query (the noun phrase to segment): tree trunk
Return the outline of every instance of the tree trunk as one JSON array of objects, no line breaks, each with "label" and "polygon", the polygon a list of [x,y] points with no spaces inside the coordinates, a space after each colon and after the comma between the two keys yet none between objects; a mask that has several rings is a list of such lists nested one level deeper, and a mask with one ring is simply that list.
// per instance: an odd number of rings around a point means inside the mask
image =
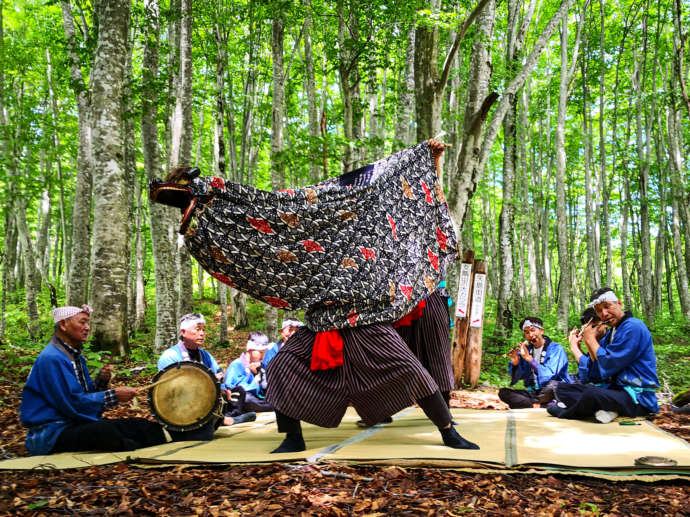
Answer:
[{"label": "tree trunk", "polygon": [[[433,137],[440,132],[441,120],[441,102],[443,98],[442,92],[438,88],[438,67],[440,35],[438,25],[429,26],[419,25],[416,30],[415,41],[414,73],[415,85],[415,119],[417,130],[417,141],[420,142]],[[441,0],[431,0],[428,5],[432,13],[438,13],[441,4]]]},{"label": "tree trunk", "polygon": [[[285,187],[285,166],[281,156],[284,149],[283,132],[283,118],[285,97],[284,84],[285,79],[283,65],[284,41],[284,13],[278,12],[273,20],[272,40],[273,70],[273,88],[272,111],[271,140],[271,178],[273,190],[277,190]],[[277,309],[269,305],[265,305],[266,332],[271,338],[276,335],[277,321]]]},{"label": "tree trunk", "polygon": [[672,177],[671,199],[672,215],[671,223],[672,231],[673,252],[676,264],[676,280],[681,310],[686,319],[690,319],[690,294],[688,290],[690,282],[687,275],[689,258],[687,254],[684,256],[681,242],[680,205],[683,201],[683,191],[680,181],[684,173],[682,156],[679,141],[682,134],[680,123],[680,112],[672,107],[668,107],[666,117],[666,122],[669,145],[669,158],[675,173]]},{"label": "tree trunk", "polygon": [[228,307],[228,287],[220,281],[219,286],[219,301],[220,317],[219,326],[220,324],[219,333],[219,344],[224,345],[228,343],[228,315],[227,311]]},{"label": "tree trunk", "polygon": [[634,70],[632,76],[632,85],[635,97],[636,138],[639,193],[640,212],[641,276],[639,280],[640,299],[642,306],[643,319],[648,326],[653,326],[654,318],[654,303],[652,295],[652,259],[650,229],[649,202],[649,170],[650,164],[649,147],[649,131],[647,125],[643,120],[643,86],[644,80],[643,64],[644,54],[638,61],[636,48],[633,47]]},{"label": "tree trunk", "polygon": [[99,22],[99,32],[92,73],[92,92],[94,170],[98,172],[94,177],[94,223],[93,288],[92,295],[94,312],[92,318],[93,340],[98,349],[109,349],[114,353],[123,355],[129,353],[126,327],[128,310],[126,293],[131,249],[129,238],[129,217],[131,200],[128,196],[127,174],[123,164],[124,144],[122,136],[122,95],[125,70],[130,3],[114,0],[100,0],[94,4]]},{"label": "tree trunk", "polygon": [[89,89],[86,85],[81,70],[81,59],[78,51],[81,46],[76,37],[72,9],[68,0],[61,1],[64,29],[67,42],[67,52],[70,65],[70,76],[77,102],[79,145],[77,159],[77,173],[72,208],[72,224],[70,262],[66,284],[66,304],[78,306],[88,301],[89,279],[94,277],[91,273],[91,223],[92,180],[93,163],[91,125],[91,97]]},{"label": "tree trunk", "polygon": [[[156,296],[156,325],[154,349],[158,354],[177,341],[176,297],[174,276],[175,270],[172,242],[170,236],[176,210],[158,203],[150,203],[149,207]],[[161,166],[161,156],[158,138],[158,105],[159,101],[157,85],[159,74],[159,0],[145,0],[144,7],[147,11],[146,19],[149,24],[144,32],[145,40],[143,55],[143,89],[148,94],[142,97],[142,113],[141,136],[146,177],[150,180],[164,176]]]},{"label": "tree trunk", "polygon": [[[497,338],[508,338],[512,330],[513,320],[513,313],[510,306],[514,272],[513,253],[514,215],[515,211],[514,188],[517,159],[516,128],[517,118],[517,99],[514,94],[508,93],[510,97],[510,106],[503,120],[503,138],[502,203],[498,228],[498,279],[497,308],[495,334]],[[505,58],[507,74],[505,82],[508,85],[516,69],[518,56],[517,37],[519,2],[515,0],[508,0],[508,18],[506,34],[506,51]]]},{"label": "tree trunk", "polygon": [[397,122],[395,130],[395,142],[393,146],[394,150],[398,150],[409,146],[412,142],[410,124],[411,126],[411,117],[414,106],[414,95],[415,83],[414,70],[415,48],[415,23],[410,23],[407,33],[406,44],[404,75],[403,79],[399,82]]},{"label": "tree trunk", "polygon": [[143,215],[143,209],[141,183],[138,179],[135,184],[136,216],[135,255],[135,305],[134,330],[140,330],[144,327],[145,321],[146,299],[144,276],[144,271],[146,259],[146,253],[145,238],[142,233]]},{"label": "tree trunk", "polygon": [[69,270],[71,250],[66,237],[67,228],[65,212],[64,187],[65,180],[62,168],[61,151],[61,143],[58,130],[58,109],[54,91],[52,72],[51,56],[50,49],[46,49],[47,73],[47,77],[49,100],[51,112],[52,130],[52,142],[57,160],[56,159],[59,194],[60,228],[62,245],[64,249],[64,260],[65,270]]},{"label": "tree trunk", "polygon": [[317,100],[315,81],[314,62],[311,37],[312,25],[312,20],[310,12],[311,8],[311,0],[305,0],[304,4],[306,9],[303,32],[304,38],[305,86],[308,104],[309,134],[309,184],[316,184],[319,180],[321,168],[319,162],[320,127]]},{"label": "tree trunk", "polygon": [[[621,199],[622,197],[621,208],[621,270],[624,298],[624,306],[629,310],[633,307],[632,300],[632,295],[630,285],[630,278],[631,274],[628,270],[628,261],[627,257],[628,249],[628,224],[631,202],[630,187],[630,183],[627,171],[628,169],[628,157],[625,153],[620,169],[622,188]],[[630,138],[631,124],[631,113],[629,113],[626,129],[626,135],[624,143],[624,148],[628,148]]]},{"label": "tree trunk", "polygon": [[[605,275],[603,281],[604,285],[610,286],[613,278],[613,259],[611,241],[611,231],[609,219],[609,196],[606,163],[606,135],[604,127],[605,115],[606,111],[605,106],[605,87],[606,67],[603,61],[600,65],[599,112],[599,152],[600,166],[599,189],[601,193],[601,212],[599,220],[601,225],[602,236],[600,247],[605,249]],[[605,0],[600,0],[600,55],[605,55]],[[612,133],[612,139],[616,135]]]},{"label": "tree trunk", "polygon": [[24,277],[27,324],[29,335],[32,340],[38,339],[40,332],[40,323],[36,298],[40,294],[41,288],[41,275],[37,266],[38,261],[34,247],[30,236],[26,218],[26,202],[23,200],[15,200],[14,206],[16,225],[18,231],[21,247],[24,265]]},{"label": "tree trunk", "polygon": [[568,71],[568,27],[567,18],[562,21],[561,36],[561,60],[558,111],[556,129],[556,210],[557,240],[559,271],[557,321],[557,328],[560,333],[567,333],[571,284],[571,263],[568,248],[568,232],[566,217],[565,183],[566,167],[565,138],[565,119],[567,107],[568,89],[570,75]]},{"label": "tree trunk", "polygon": [[[179,71],[176,77],[176,102],[172,120],[171,161],[171,167],[189,166],[192,161],[193,130],[192,91],[192,13],[191,0],[181,0],[180,4],[181,16],[179,27]],[[180,235],[177,240],[177,255],[178,287],[177,310],[179,316],[193,311],[193,286],[191,258]]]},{"label": "tree trunk", "polygon": [[600,256],[597,244],[597,223],[595,216],[596,191],[593,187],[592,172],[592,156],[591,147],[592,136],[588,119],[589,108],[588,101],[587,73],[586,60],[581,60],[582,80],[582,123],[584,154],[584,168],[585,176],[584,180],[585,216],[585,223],[586,233],[585,238],[587,246],[586,263],[586,278],[585,291],[590,292],[600,287]]}]

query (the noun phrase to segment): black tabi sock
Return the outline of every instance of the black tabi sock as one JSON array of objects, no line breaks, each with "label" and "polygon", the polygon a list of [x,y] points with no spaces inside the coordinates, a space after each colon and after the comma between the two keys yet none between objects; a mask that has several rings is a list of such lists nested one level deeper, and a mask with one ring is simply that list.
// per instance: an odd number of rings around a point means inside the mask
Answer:
[{"label": "black tabi sock", "polygon": [[481,448],[478,445],[463,438],[455,429],[452,425],[446,429],[440,429],[440,431],[444,444],[449,447],[457,449],[473,449],[477,450]]},{"label": "black tabi sock", "polygon": [[303,438],[302,434],[288,433],[283,441],[279,446],[270,453],[279,453],[296,452],[300,452],[306,450],[306,445]]}]

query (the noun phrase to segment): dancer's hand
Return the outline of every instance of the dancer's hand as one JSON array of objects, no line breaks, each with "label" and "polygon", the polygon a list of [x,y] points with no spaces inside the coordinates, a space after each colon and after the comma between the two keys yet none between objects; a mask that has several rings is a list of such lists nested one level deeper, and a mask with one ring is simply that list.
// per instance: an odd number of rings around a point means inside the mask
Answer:
[{"label": "dancer's hand", "polygon": [[445,149],[445,144],[444,144],[433,139],[430,139],[428,142],[429,147],[430,147],[435,164],[437,173],[437,175],[440,175],[440,158],[443,153]]}]

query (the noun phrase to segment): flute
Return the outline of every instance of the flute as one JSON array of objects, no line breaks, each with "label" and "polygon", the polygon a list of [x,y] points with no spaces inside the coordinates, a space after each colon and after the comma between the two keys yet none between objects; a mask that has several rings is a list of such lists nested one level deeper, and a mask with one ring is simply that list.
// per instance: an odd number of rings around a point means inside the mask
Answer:
[{"label": "flute", "polygon": [[522,341],[524,342],[521,342],[516,346],[508,351],[509,352],[504,353],[502,357],[504,358],[509,357],[510,354],[519,350],[524,346],[525,346],[529,345],[527,341]]},{"label": "flute", "polygon": [[585,328],[589,326],[593,320],[593,318],[590,318],[580,330],[577,335],[578,339],[582,334],[585,329]]}]

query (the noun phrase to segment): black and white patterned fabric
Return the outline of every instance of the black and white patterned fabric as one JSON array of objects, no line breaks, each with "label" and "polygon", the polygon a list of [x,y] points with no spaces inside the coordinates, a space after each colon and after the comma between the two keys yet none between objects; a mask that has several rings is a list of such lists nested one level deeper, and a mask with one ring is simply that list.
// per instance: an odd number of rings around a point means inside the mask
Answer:
[{"label": "black and white patterned fabric", "polygon": [[309,187],[270,192],[212,177],[195,178],[190,187],[195,199],[180,229],[190,252],[211,275],[223,282],[275,307],[289,310],[304,309],[307,327],[316,332],[398,320],[434,291],[457,252],[456,236],[429,146],[426,142],[399,152],[374,164]]}]

